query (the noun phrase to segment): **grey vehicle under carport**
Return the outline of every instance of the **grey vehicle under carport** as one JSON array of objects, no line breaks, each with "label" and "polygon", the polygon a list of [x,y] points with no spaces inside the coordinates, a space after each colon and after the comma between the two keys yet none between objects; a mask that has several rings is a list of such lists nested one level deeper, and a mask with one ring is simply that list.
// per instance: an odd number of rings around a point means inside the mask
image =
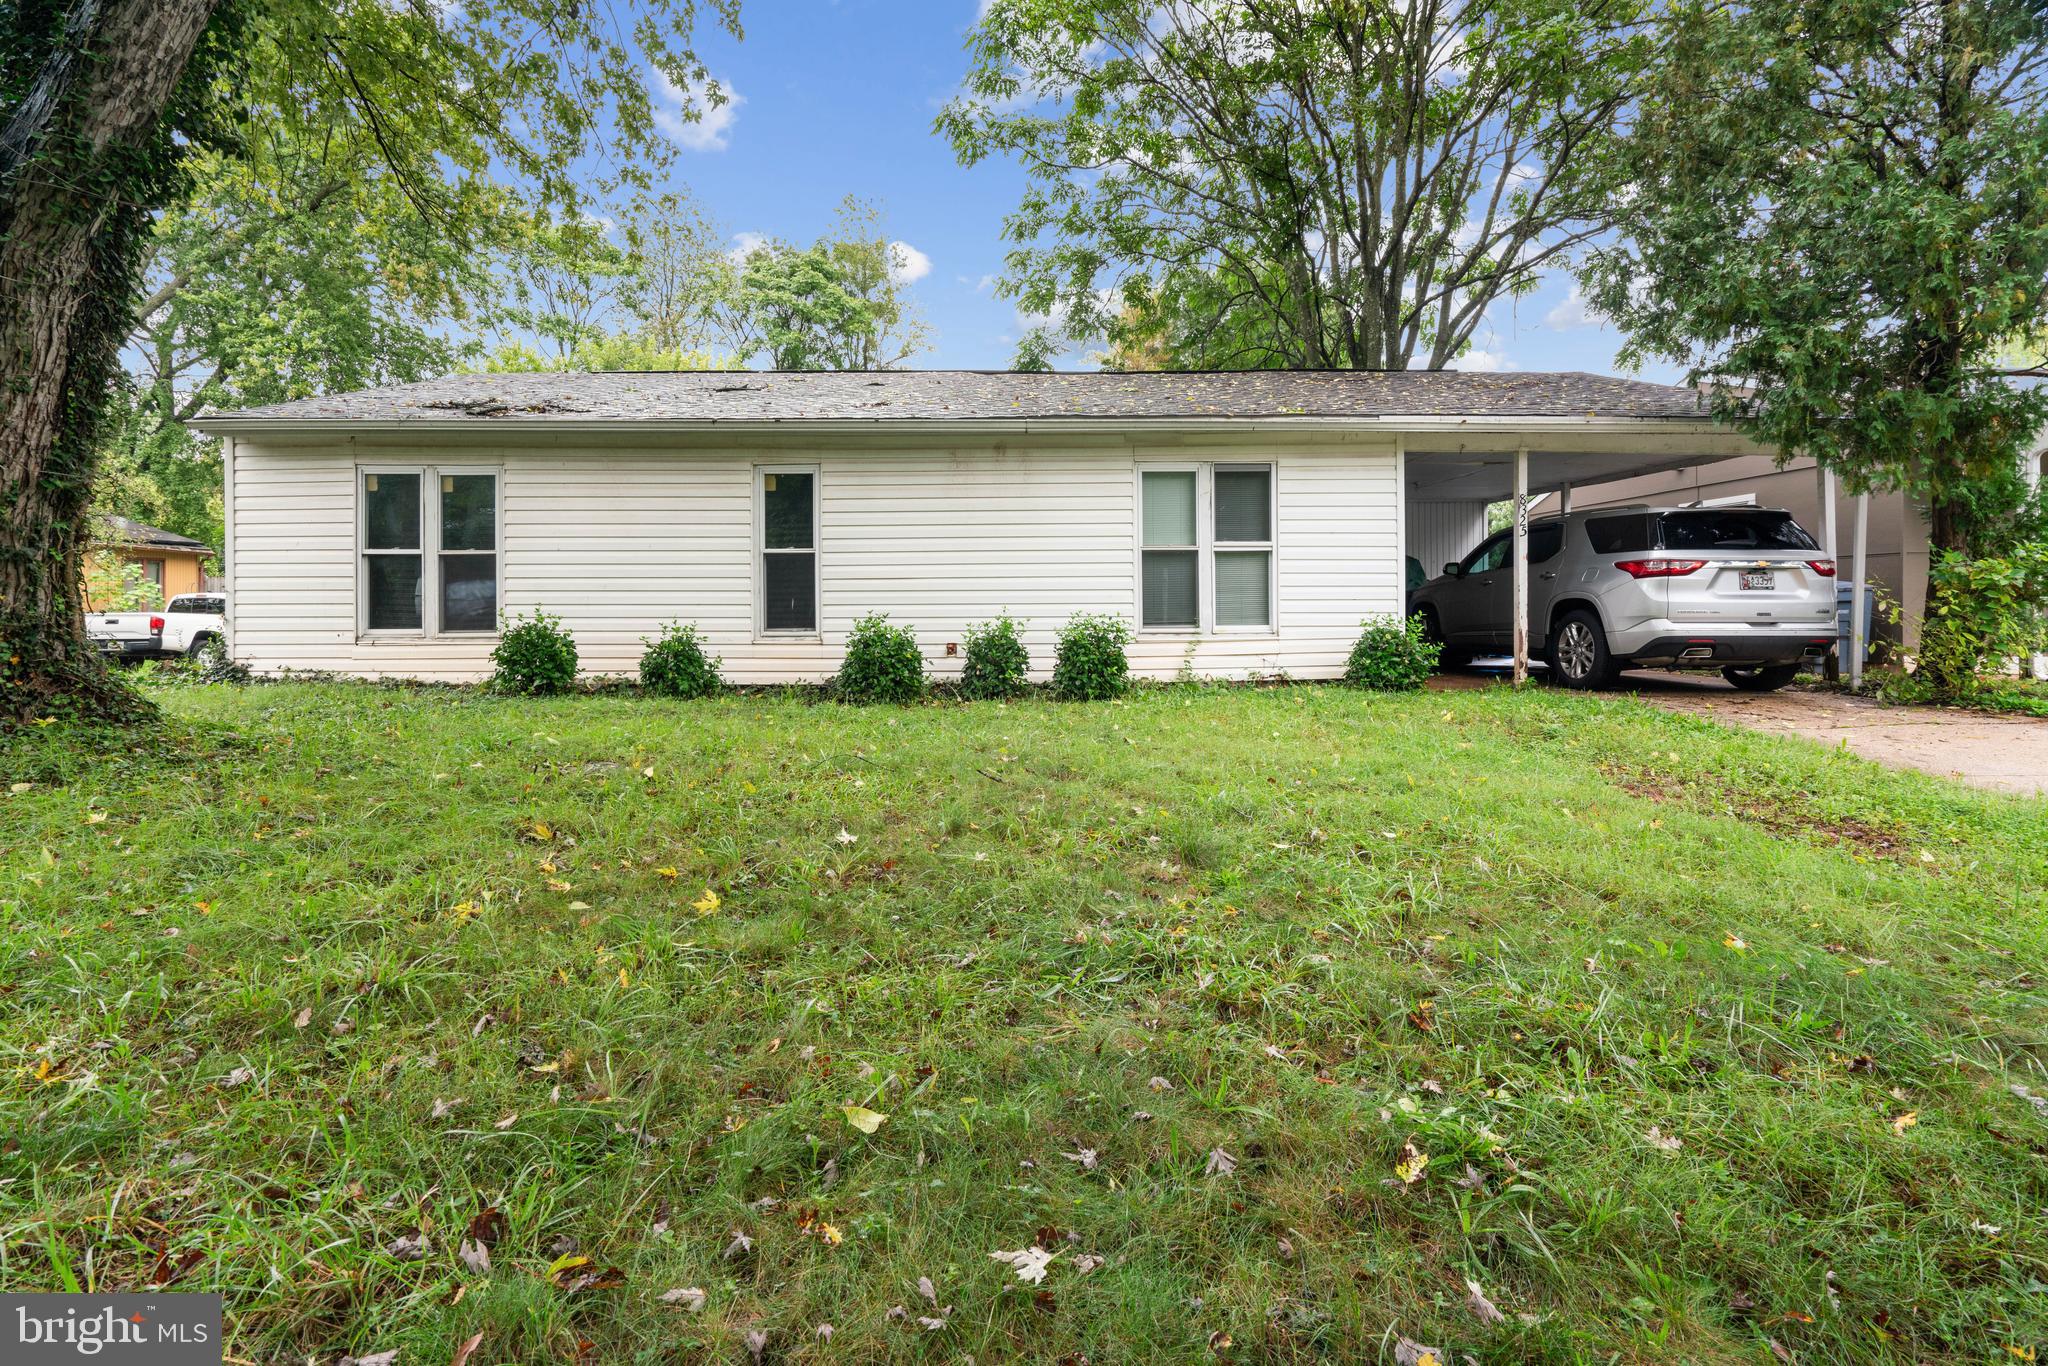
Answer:
[{"label": "grey vehicle under carport", "polygon": [[[1581,511],[1531,521],[1529,532],[1529,634],[1532,653],[1540,651],[1554,679],[1575,689],[1607,685],[1623,667],[1719,670],[1735,687],[1765,692],[1788,684],[1805,662],[1827,658],[1836,648],[1835,564],[1787,511],[1750,507],[1634,507]],[[1512,647],[1513,533],[1502,530],[1410,595],[1410,607],[1453,664]]]}]

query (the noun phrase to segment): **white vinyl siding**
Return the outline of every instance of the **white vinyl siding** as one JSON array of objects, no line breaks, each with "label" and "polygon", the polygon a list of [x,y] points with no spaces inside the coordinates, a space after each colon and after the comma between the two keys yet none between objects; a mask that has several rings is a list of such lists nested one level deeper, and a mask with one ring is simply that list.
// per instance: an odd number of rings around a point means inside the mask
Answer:
[{"label": "white vinyl siding", "polygon": [[[1207,440],[1168,445],[1085,438],[988,441],[870,438],[838,448],[818,437],[747,440],[600,435],[335,438],[290,443],[251,436],[235,440],[232,574],[236,656],[260,671],[323,670],[361,676],[461,681],[489,676],[491,636],[385,636],[358,630],[358,468],[499,470],[499,610],[512,615],[544,607],[574,633],[587,674],[633,675],[646,638],[671,619],[697,623],[734,683],[820,682],[838,667],[847,630],[861,616],[876,610],[913,629],[935,678],[958,671],[944,649],[970,625],[1007,612],[1022,623],[1036,677],[1048,676],[1057,628],[1077,610],[1138,618],[1138,471],[1167,464],[1265,465],[1273,469],[1272,628],[1141,635],[1129,652],[1137,672],[1167,679],[1187,665],[1205,676],[1337,675],[1364,616],[1399,611],[1398,499],[1392,438],[1318,438],[1291,445]],[[789,636],[759,627],[759,478],[770,468],[816,471],[818,630]]]}]

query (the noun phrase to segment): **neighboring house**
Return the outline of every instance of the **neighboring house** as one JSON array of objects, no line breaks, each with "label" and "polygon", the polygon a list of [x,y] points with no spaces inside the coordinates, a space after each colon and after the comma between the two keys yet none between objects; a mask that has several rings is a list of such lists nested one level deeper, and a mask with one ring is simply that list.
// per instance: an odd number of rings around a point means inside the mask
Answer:
[{"label": "neighboring house", "polygon": [[1584,374],[1417,372],[1034,374],[962,372],[478,374],[204,417],[192,424],[225,438],[231,652],[258,671],[315,670],[374,677],[474,680],[488,675],[501,617],[544,608],[574,632],[586,673],[633,673],[647,638],[672,619],[697,623],[735,683],[819,681],[836,671],[851,624],[875,611],[913,629],[934,676],[955,673],[964,628],[1006,612],[1023,623],[1037,676],[1050,670],[1056,629],[1075,612],[1113,613],[1133,623],[1132,667],[1144,676],[1337,676],[1365,617],[1403,611],[1409,539],[1429,540],[1430,569],[1454,551],[1448,524],[1505,495],[1519,449],[1537,490],[1758,450],[1706,418],[1692,390]]},{"label": "neighboring house", "polygon": [[101,600],[120,578],[123,567],[132,564],[139,569],[142,581],[153,590],[156,601],[148,606],[160,607],[172,596],[203,591],[206,586],[205,564],[216,552],[195,539],[120,517],[112,517],[106,535],[88,551],[85,574],[87,611],[101,611],[112,605]]}]

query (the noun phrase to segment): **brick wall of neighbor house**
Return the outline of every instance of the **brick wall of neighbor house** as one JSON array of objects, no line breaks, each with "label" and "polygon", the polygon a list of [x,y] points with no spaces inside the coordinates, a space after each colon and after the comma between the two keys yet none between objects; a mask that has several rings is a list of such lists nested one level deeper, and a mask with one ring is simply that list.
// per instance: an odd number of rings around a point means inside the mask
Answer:
[{"label": "brick wall of neighbor house", "polygon": [[[258,671],[321,670],[376,677],[473,680],[489,674],[490,638],[369,639],[357,630],[357,467],[417,463],[502,468],[503,609],[516,614],[542,606],[574,632],[587,673],[635,672],[643,638],[671,619],[697,622],[734,683],[818,682],[837,669],[847,628],[865,612],[882,611],[914,629],[934,677],[958,672],[943,648],[969,625],[1006,611],[1023,621],[1038,675],[1050,671],[1056,627],[1077,610],[1138,616],[1138,471],[1146,462],[1269,461],[1275,465],[1275,630],[1231,635],[1141,635],[1131,652],[1134,669],[1166,679],[1187,665],[1207,676],[1336,676],[1365,616],[1400,609],[1397,459],[1392,438],[1302,436],[1282,444],[1210,437],[1148,445],[1112,438],[963,445],[960,438],[824,438],[736,436],[719,441],[638,434],[499,435],[485,432],[400,440],[368,436],[234,442],[230,507],[232,651]],[[754,470],[761,465],[814,465],[819,469],[820,638],[763,640],[755,630]]]}]

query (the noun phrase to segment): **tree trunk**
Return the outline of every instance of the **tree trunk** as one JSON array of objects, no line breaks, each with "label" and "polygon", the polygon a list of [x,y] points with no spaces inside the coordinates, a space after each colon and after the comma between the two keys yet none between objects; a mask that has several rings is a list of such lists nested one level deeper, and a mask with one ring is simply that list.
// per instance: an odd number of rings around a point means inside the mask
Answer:
[{"label": "tree trunk", "polygon": [[84,637],[80,583],[91,495],[96,427],[129,318],[150,191],[176,152],[164,144],[160,125],[218,0],[72,0],[60,15],[11,7],[17,29],[48,23],[47,51],[28,89],[0,131],[0,390],[0,491],[10,510],[0,533],[0,725],[60,709],[99,716],[133,714],[141,705],[111,681]]}]

